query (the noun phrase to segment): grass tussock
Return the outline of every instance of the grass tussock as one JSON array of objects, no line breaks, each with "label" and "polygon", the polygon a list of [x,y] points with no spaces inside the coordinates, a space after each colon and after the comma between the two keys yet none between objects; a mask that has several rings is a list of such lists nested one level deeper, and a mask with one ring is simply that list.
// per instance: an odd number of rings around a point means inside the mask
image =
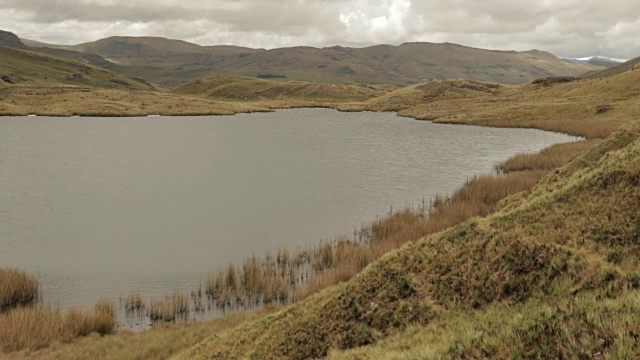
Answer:
[{"label": "grass tussock", "polygon": [[37,300],[38,288],[37,280],[31,275],[16,269],[0,269],[0,311],[13,307],[31,304]]},{"label": "grass tussock", "polygon": [[62,311],[45,306],[25,307],[18,307],[0,315],[0,349],[5,352],[23,349],[37,349],[48,346],[54,342],[65,343],[81,336],[86,336],[92,333],[97,333],[102,335],[111,333],[115,325],[115,317],[113,305],[107,301],[100,301],[92,312],[78,309],[71,309],[67,311]]}]

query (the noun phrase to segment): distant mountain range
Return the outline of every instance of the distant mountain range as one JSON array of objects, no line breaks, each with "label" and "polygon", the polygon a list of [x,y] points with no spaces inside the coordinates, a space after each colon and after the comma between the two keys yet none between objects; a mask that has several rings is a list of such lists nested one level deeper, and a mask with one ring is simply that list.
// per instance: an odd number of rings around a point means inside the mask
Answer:
[{"label": "distant mountain range", "polygon": [[555,76],[577,76],[587,72],[605,69],[604,64],[580,64],[561,59],[550,53],[536,50],[521,52],[478,49],[454,44],[406,43],[398,46],[380,45],[363,48],[353,48],[337,46],[324,48],[302,47],[283,48],[267,50],[232,46],[202,46],[184,41],[155,37],[113,37],[71,46],[50,44],[24,39],[7,32],[4,36],[0,36],[0,45],[31,50],[94,65],[125,75],[138,77],[168,87],[174,87],[193,81],[215,75],[241,75],[265,78],[331,83],[382,83],[398,85],[407,85],[427,80],[456,78],[510,84],[520,84],[529,82],[537,78]]},{"label": "distant mountain range", "polygon": [[584,59],[564,58],[565,60],[580,64],[587,64],[591,65],[600,66],[606,68],[612,67],[621,64],[622,62],[606,58],[598,57],[589,57],[591,58]]}]

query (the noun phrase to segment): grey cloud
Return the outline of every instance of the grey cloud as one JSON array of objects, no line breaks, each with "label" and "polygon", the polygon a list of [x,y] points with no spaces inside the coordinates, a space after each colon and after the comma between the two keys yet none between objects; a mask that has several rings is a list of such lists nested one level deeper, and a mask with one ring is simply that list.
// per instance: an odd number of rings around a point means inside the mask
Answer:
[{"label": "grey cloud", "polygon": [[379,43],[397,44],[408,41],[455,42],[477,47],[524,50],[534,48],[551,51],[561,56],[583,56],[597,54],[628,58],[640,55],[640,45],[636,35],[640,30],[640,18],[635,0],[618,0],[614,6],[600,0],[530,0],[526,1],[504,0],[453,0],[449,1],[423,0],[218,0],[208,1],[178,0],[34,0],[0,0],[0,15],[3,19],[2,28],[16,32],[22,37],[40,39],[62,39],[67,43],[77,43],[113,35],[153,35],[188,40],[206,45],[233,44],[257,47],[354,45],[364,46]]}]

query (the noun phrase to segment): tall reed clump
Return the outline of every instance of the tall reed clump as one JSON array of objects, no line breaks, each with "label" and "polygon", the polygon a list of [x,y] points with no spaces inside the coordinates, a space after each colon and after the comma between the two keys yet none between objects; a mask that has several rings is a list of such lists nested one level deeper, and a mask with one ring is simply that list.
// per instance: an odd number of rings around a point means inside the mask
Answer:
[{"label": "tall reed clump", "polygon": [[32,304],[37,300],[38,288],[37,280],[32,276],[22,271],[15,269],[0,269],[0,311],[13,307]]},{"label": "tall reed clump", "polygon": [[151,320],[155,322],[168,322],[180,319],[185,321],[189,312],[189,301],[187,296],[183,294],[178,293],[170,296],[167,296],[163,299],[152,299],[149,306],[148,315]]},{"label": "tall reed clump", "polygon": [[95,332],[104,335],[113,332],[115,325],[115,314],[113,304],[107,301],[100,301],[92,312],[78,309],[71,309],[65,312],[46,306],[18,307],[10,310],[5,313],[0,314],[0,350],[7,352],[25,349],[36,349],[45,347],[54,342],[68,342],[79,336],[85,336]]},{"label": "tall reed clump", "polygon": [[139,312],[144,309],[146,305],[142,294],[138,292],[134,292],[129,294],[124,300],[125,310],[128,313]]}]

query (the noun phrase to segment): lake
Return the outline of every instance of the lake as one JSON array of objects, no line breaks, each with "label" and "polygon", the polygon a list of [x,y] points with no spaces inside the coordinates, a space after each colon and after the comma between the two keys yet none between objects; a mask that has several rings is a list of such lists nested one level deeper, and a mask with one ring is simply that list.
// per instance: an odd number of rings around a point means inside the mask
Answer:
[{"label": "lake", "polygon": [[74,305],[91,305],[103,297],[118,299],[135,290],[151,297],[177,291],[190,291],[204,281],[209,273],[253,255],[261,255],[285,246],[292,248],[317,244],[319,240],[352,234],[359,226],[391,211],[428,201],[437,194],[452,193],[471,177],[492,172],[494,165],[520,152],[536,152],[552,144],[576,140],[567,135],[528,129],[509,129],[439,124],[398,117],[391,113],[346,113],[321,109],[295,109],[267,113],[214,117],[74,118],[21,117],[0,117],[0,267],[17,267],[38,276],[44,301],[64,308]]}]

